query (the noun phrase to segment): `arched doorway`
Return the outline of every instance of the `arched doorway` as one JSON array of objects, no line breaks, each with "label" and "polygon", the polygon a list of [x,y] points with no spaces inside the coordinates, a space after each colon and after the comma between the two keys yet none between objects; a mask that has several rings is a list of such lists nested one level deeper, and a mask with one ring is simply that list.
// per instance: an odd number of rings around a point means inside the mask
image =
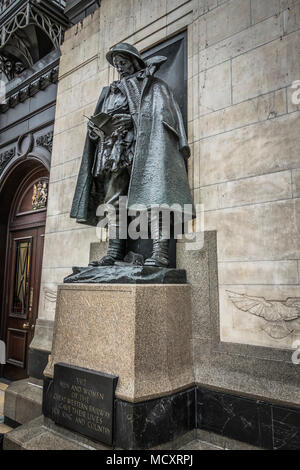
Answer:
[{"label": "arched doorway", "polygon": [[32,340],[37,317],[45,230],[49,172],[45,165],[34,158],[27,157],[26,161],[18,163],[8,176],[0,194],[1,201],[0,216],[0,256],[4,263],[1,267],[0,282],[2,277],[3,292],[1,316],[2,320],[2,337],[6,344],[6,364],[3,370],[3,376],[11,380],[19,380],[28,376],[27,371],[29,346]]}]

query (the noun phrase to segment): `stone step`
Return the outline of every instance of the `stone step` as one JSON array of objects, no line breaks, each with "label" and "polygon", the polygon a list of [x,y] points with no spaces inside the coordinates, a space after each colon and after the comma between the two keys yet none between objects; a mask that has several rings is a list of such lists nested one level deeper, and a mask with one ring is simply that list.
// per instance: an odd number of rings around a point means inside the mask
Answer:
[{"label": "stone step", "polygon": [[200,429],[196,429],[196,438],[189,443],[184,446],[182,446],[181,450],[262,450],[262,449],[252,445],[229,438],[225,436],[219,435],[212,432]]},{"label": "stone step", "polygon": [[12,428],[2,423],[4,422],[0,419],[0,450],[2,450],[3,446],[3,444],[4,436],[11,431],[12,431]]},{"label": "stone step", "polygon": [[4,412],[5,421],[20,424],[26,424],[42,414],[42,403],[43,385],[42,381],[34,378],[28,378],[23,380],[12,382],[5,391]]},{"label": "stone step", "polygon": [[[4,435],[4,442],[3,446],[4,450],[111,450],[113,449],[99,443],[96,443],[85,437],[56,425],[50,420],[41,415],[32,421],[13,430]],[[222,450],[258,450],[255,447],[217,435],[203,431],[203,435],[207,436],[210,441],[218,441],[218,444],[206,441],[196,437],[186,444],[175,448],[180,451],[207,450],[217,451]],[[166,444],[158,447],[157,450],[175,450],[174,446],[173,449]],[[202,431],[198,431],[194,433],[201,435]]]},{"label": "stone step", "polygon": [[[4,435],[11,431],[12,429],[12,428],[4,424],[4,416],[0,416],[0,449],[1,451],[3,446]],[[0,415],[2,411],[0,409]]]},{"label": "stone step", "polygon": [[0,381],[0,450],[2,449],[4,434],[5,434],[12,430],[12,428],[4,424],[4,414],[3,416],[4,410],[4,404],[5,390],[6,390],[8,386],[9,385]]},{"label": "stone step", "polygon": [[80,435],[57,426],[45,417],[41,416],[30,422],[15,429],[4,436],[4,440],[3,449],[6,450],[110,450],[109,448],[89,440]]},{"label": "stone step", "polygon": [[[112,450],[110,448],[87,439],[80,435],[57,426],[42,416],[12,431],[4,437],[4,450]],[[194,440],[178,450],[222,450],[221,448],[209,443],[203,442],[199,440]]]}]

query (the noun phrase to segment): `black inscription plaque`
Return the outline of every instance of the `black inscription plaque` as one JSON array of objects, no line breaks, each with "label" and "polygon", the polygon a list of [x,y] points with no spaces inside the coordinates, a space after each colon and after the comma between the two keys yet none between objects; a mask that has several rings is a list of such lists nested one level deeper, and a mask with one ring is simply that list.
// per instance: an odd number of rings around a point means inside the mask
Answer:
[{"label": "black inscription plaque", "polygon": [[118,377],[87,369],[68,365],[63,363],[59,363],[54,365],[54,385],[53,408],[52,410],[55,423],[90,438],[108,445],[112,445],[113,441],[114,405],[114,398]]}]

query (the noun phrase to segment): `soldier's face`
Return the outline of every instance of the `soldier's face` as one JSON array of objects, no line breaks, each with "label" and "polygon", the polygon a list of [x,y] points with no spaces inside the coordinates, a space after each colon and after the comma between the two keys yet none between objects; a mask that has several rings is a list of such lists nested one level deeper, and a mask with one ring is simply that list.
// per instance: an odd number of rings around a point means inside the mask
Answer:
[{"label": "soldier's face", "polygon": [[114,67],[116,68],[122,78],[126,77],[133,74],[135,71],[134,67],[130,59],[122,55],[114,55],[113,60]]}]

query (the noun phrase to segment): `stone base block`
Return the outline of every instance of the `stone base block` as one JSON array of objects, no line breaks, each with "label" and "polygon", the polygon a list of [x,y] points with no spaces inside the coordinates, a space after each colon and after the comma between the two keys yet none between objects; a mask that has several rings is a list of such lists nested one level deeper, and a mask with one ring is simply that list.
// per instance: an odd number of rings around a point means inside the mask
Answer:
[{"label": "stone base block", "polygon": [[[30,377],[35,377],[36,379],[43,380],[43,372],[47,364],[49,355],[52,347],[53,331],[53,326],[54,322],[43,319],[37,319],[33,341],[31,342],[29,350],[28,373]],[[54,296],[53,293],[50,298],[53,303],[56,298],[56,293]]]},{"label": "stone base block", "polygon": [[5,421],[8,423],[13,423],[24,424],[38,417],[42,414],[43,381],[33,378],[29,378],[23,380],[17,381],[8,386],[5,392],[4,413]]},{"label": "stone base block", "polygon": [[58,294],[52,351],[45,373],[43,405],[44,416],[55,421],[53,398],[53,382],[54,364],[63,363],[113,375],[119,377],[115,395],[114,408],[115,421],[113,437],[114,447],[124,449],[149,449],[168,443],[173,446],[180,438],[192,432],[195,428],[195,389],[192,368],[190,287],[186,284],[150,284],[146,285],[106,284],[66,284],[58,286]]},{"label": "stone base block", "polygon": [[52,378],[55,363],[61,362],[111,374],[119,377],[115,398],[128,402],[139,402],[173,394],[194,385],[191,351],[191,324],[190,285],[113,285],[65,284],[59,286],[52,352],[45,373],[45,377]]}]

